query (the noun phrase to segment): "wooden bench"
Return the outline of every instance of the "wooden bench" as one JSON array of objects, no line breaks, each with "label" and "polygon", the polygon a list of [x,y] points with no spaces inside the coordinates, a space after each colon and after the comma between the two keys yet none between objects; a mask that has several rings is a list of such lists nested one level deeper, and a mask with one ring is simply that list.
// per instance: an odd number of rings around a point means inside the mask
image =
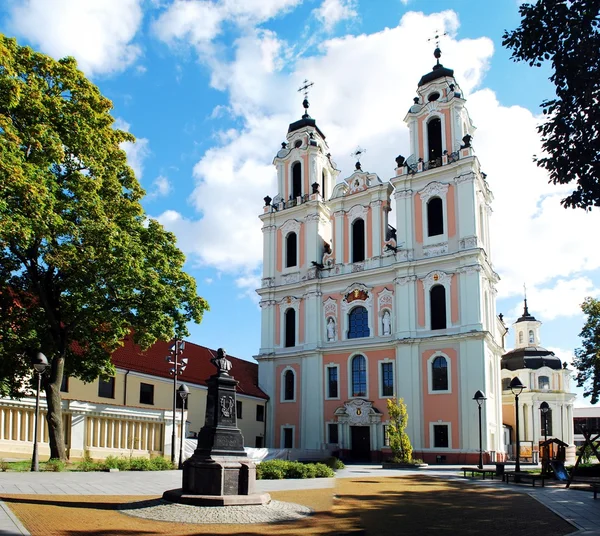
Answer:
[{"label": "wooden bench", "polygon": [[467,477],[467,473],[471,473],[471,477],[473,477],[477,474],[481,474],[484,480],[487,474],[493,479],[495,475],[496,471],[489,469],[481,469],[477,467],[463,467],[460,469],[462,470],[465,478]]},{"label": "wooden bench", "polygon": [[524,472],[520,471],[506,471],[504,474],[504,481],[509,484],[511,476],[513,478],[513,482],[518,482],[524,479],[530,479],[534,488],[535,486],[536,480],[541,480],[541,486],[544,487],[544,482],[547,477],[543,475],[535,473]]}]

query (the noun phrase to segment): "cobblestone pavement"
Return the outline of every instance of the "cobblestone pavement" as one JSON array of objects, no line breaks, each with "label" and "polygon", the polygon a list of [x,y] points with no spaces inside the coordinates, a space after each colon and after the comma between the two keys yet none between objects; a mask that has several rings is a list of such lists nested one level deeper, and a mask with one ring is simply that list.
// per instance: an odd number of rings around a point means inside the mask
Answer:
[{"label": "cobblestone pavement", "polygon": [[[83,473],[0,473],[0,494],[83,495],[160,495],[166,490],[181,487],[181,473],[177,471],[159,472]],[[577,529],[572,533],[578,536],[600,536],[600,500],[594,500],[591,492],[567,489],[563,486],[531,487],[504,483],[498,480],[469,479],[476,486],[510,486],[510,490],[528,494],[571,523]],[[422,473],[440,478],[464,480],[460,474],[458,466],[436,466],[410,471],[383,470],[380,465],[351,465],[337,472],[336,478],[352,478],[370,476],[398,476],[404,474]],[[312,489],[335,486],[335,479],[309,479],[301,480],[257,481],[257,493],[285,490]],[[0,536],[29,535],[27,531],[4,504],[0,500]]]}]

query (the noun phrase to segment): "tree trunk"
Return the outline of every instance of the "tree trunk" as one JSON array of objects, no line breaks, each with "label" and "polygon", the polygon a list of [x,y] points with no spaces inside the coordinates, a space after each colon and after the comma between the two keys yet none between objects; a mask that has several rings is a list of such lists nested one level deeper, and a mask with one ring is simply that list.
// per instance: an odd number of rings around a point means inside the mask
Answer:
[{"label": "tree trunk", "polygon": [[66,462],[68,460],[65,442],[65,437],[62,416],[62,412],[60,388],[62,381],[64,366],[64,358],[58,358],[52,359],[50,377],[44,382],[44,386],[46,393],[46,398],[48,409],[47,416],[50,453],[50,458],[56,458]]}]

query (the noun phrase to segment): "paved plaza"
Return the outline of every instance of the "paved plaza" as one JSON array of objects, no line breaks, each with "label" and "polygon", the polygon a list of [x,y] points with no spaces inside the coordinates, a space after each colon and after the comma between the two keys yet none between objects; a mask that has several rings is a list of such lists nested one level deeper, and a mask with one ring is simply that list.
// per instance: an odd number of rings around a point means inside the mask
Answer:
[{"label": "paved plaza", "polygon": [[[165,490],[181,487],[181,474],[178,470],[161,472],[81,473],[72,472],[52,473],[0,473],[0,496],[12,495],[125,496],[160,496]],[[529,495],[574,526],[572,534],[584,536],[600,534],[600,500],[594,500],[591,492],[550,485],[545,488],[506,484],[499,480],[468,479],[469,484],[480,487],[508,490]],[[466,482],[459,474],[459,467],[432,467],[415,471],[383,470],[380,465],[352,465],[337,472],[336,478],[322,479],[257,481],[258,492],[271,492],[295,490],[314,490],[335,487],[336,479],[409,476],[418,474],[443,480]],[[29,533],[4,502],[0,502],[0,535],[25,535]]]}]

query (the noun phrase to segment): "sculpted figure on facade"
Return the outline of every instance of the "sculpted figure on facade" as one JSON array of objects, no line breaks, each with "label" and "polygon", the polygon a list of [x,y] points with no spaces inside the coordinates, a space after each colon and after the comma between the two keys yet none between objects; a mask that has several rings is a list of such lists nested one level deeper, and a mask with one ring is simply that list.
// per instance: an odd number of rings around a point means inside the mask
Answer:
[{"label": "sculpted figure on facade", "polygon": [[390,312],[386,310],[383,315],[382,320],[383,334],[384,336],[392,334],[391,333],[391,317]]},{"label": "sculpted figure on facade", "polygon": [[330,341],[335,341],[336,339],[336,328],[335,321],[331,315],[328,319],[326,328],[327,330],[327,340]]}]

